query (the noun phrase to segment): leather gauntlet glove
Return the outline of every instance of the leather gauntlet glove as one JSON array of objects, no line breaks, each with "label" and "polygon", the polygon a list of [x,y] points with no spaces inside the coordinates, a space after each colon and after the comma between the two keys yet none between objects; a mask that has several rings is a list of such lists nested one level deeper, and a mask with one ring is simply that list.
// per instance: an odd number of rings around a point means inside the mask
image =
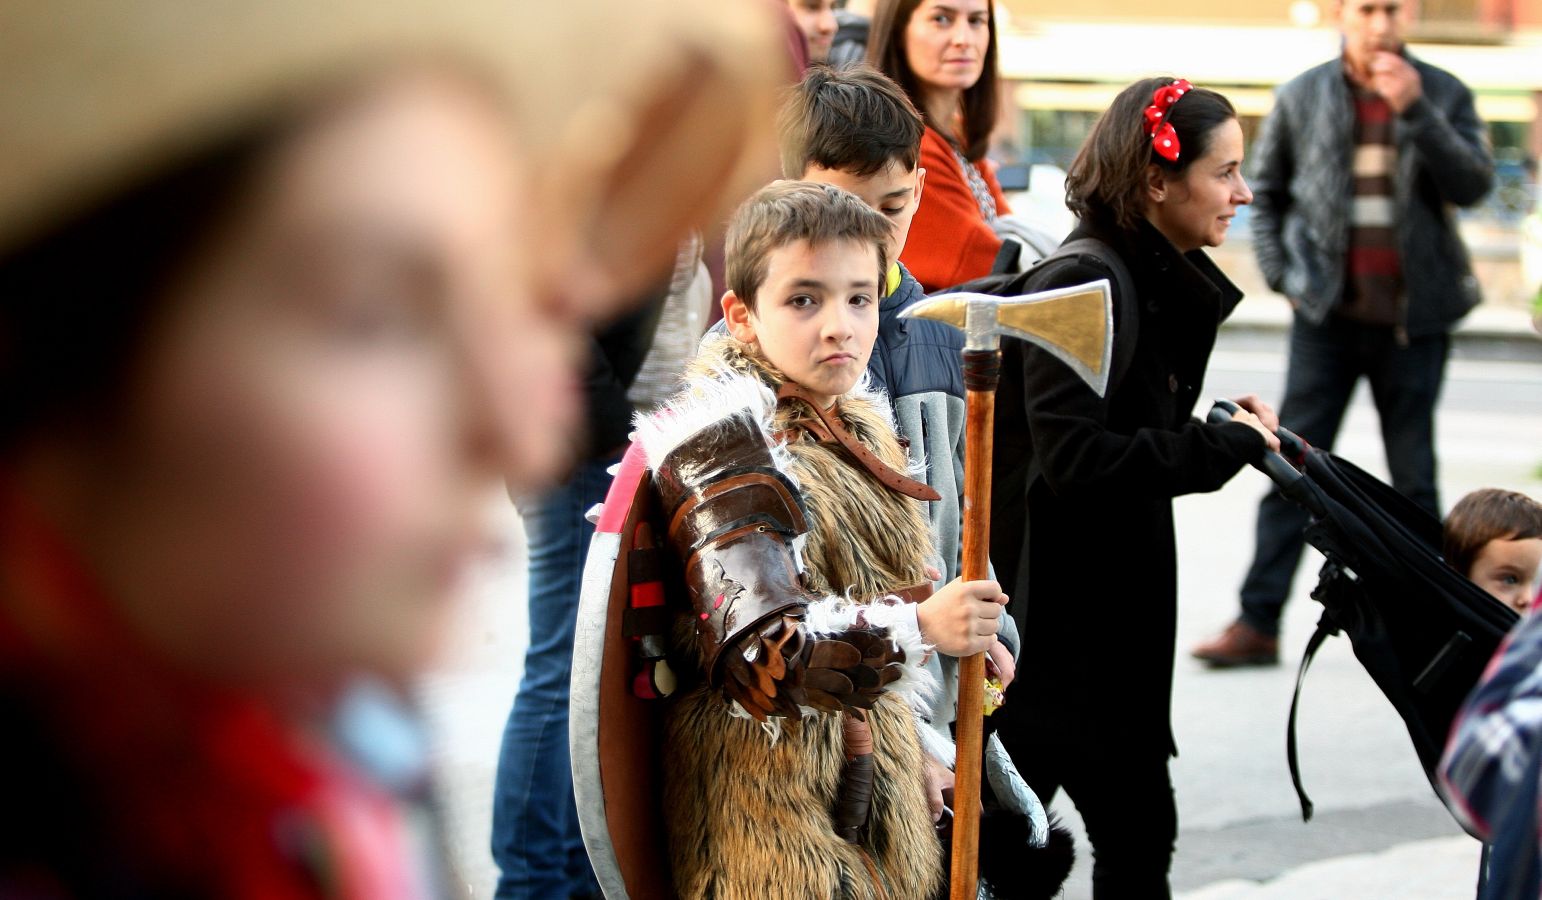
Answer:
[{"label": "leather gauntlet glove", "polygon": [[871,708],[887,685],[900,678],[904,653],[880,630],[867,626],[859,611],[852,625],[833,635],[810,635],[804,620],[808,605],[816,599],[803,588],[793,541],[808,530],[792,481],[777,467],[769,437],[748,415],[735,415],[712,423],[669,451],[654,475],[668,526],[668,539],[684,563],[686,583],[693,607],[695,632],[708,680],[760,721],[771,715],[801,718],[800,705],[830,710]]}]

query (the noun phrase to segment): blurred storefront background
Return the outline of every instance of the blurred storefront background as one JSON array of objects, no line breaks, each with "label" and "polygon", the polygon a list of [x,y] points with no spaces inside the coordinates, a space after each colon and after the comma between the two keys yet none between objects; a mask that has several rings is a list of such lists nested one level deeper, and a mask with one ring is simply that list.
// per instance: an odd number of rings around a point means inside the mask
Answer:
[{"label": "blurred storefront background", "polygon": [[[1121,87],[1137,78],[1170,73],[1225,93],[1238,107],[1249,139],[1270,107],[1275,86],[1339,52],[1335,0],[1188,0],[1180,4],[1158,5],[1145,0],[1088,0],[1072,5],[1042,0],[999,0],[1001,70],[1008,83],[992,155],[1002,164],[1003,187],[1018,192],[1013,206],[1052,232],[1063,233],[1071,221],[1063,206],[1063,172],[1094,121]],[[1458,76],[1475,91],[1478,113],[1488,124],[1496,156],[1496,187],[1480,205],[1460,215],[1489,303],[1526,307],[1537,301],[1542,284],[1542,246],[1523,246],[1542,239],[1542,219],[1538,218],[1537,160],[1542,154],[1542,0],[1425,0],[1410,6],[1410,51]],[[1225,254],[1251,256],[1244,213]]]}]

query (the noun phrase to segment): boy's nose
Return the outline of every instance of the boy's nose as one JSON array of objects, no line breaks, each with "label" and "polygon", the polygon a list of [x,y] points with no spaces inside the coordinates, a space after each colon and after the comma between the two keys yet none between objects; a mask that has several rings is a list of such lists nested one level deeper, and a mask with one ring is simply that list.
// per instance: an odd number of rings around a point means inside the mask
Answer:
[{"label": "boy's nose", "polygon": [[845,304],[842,304],[825,317],[823,332],[824,339],[840,342],[847,340],[854,334],[854,325],[851,314]]}]

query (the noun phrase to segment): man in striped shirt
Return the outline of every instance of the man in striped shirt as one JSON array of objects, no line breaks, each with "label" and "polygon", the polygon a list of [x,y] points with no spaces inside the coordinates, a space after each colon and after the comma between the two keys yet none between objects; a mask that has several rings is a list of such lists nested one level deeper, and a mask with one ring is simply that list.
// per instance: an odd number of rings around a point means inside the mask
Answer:
[{"label": "man in striped shirt", "polygon": [[[1451,329],[1480,299],[1468,256],[1457,232],[1452,207],[1476,204],[1492,187],[1493,165],[1485,126],[1477,117],[1471,93],[1455,76],[1409,55],[1401,39],[1406,13],[1401,0],[1340,0],[1336,8],[1343,41],[1343,54],[1283,84],[1251,150],[1254,249],[1268,286],[1286,296],[1295,311],[1281,423],[1316,446],[1331,449],[1356,383],[1365,376],[1378,411],[1393,486],[1432,514],[1439,515],[1434,446],[1434,410],[1443,379]],[[1304,543],[1305,512],[1273,492],[1260,507],[1255,558],[1241,589],[1241,615],[1221,636],[1194,649],[1193,655],[1213,666],[1277,664],[1279,620]]]}]

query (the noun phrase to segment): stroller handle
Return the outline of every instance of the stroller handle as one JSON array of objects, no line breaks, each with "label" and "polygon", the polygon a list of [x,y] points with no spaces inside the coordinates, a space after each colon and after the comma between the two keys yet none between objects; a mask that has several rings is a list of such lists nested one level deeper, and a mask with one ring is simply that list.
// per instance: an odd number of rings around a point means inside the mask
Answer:
[{"label": "stroller handle", "polygon": [[[1304,459],[1308,445],[1298,436],[1283,428],[1276,430],[1276,436],[1280,439],[1282,451],[1289,454],[1290,458],[1279,452],[1265,451],[1262,458],[1255,466],[1269,477],[1282,492],[1292,496],[1288,489],[1295,485],[1303,476],[1297,467]],[[1232,400],[1218,399],[1214,403],[1206,419],[1211,423],[1216,424],[1232,421],[1232,416],[1242,408]]]}]

